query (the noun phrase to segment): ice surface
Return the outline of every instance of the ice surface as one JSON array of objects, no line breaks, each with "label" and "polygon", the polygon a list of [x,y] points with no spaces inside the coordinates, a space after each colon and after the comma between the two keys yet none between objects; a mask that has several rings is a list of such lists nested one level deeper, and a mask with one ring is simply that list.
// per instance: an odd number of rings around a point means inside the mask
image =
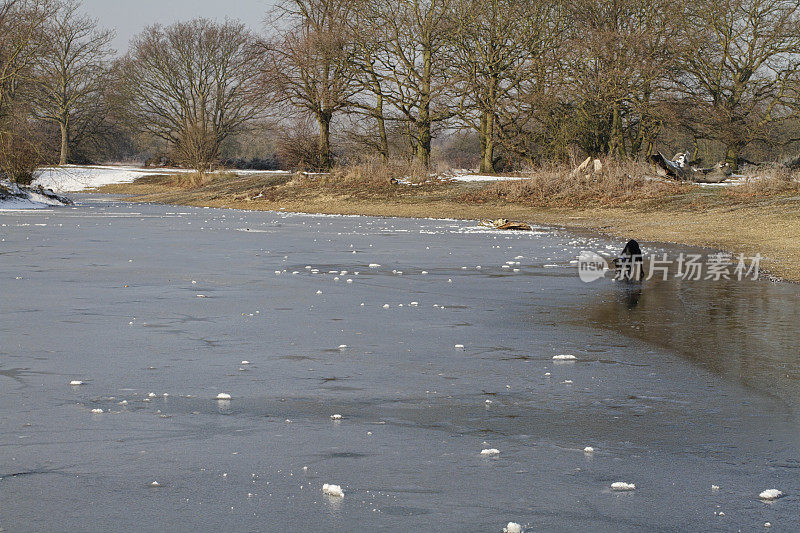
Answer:
[{"label": "ice surface", "polygon": [[[534,265],[569,263],[580,247],[621,249],[619,239],[576,236],[559,229],[526,236],[463,232],[475,222],[290,215],[113,202],[101,196],[77,194],[74,208],[0,213],[0,290],[7,320],[0,322],[0,486],[0,524],[9,531],[42,530],[152,530],[351,531],[427,531],[441,522],[452,531],[499,531],[511,519],[535,531],[681,530],[760,529],[768,518],[776,530],[800,531],[800,519],[783,500],[760,506],[752,488],[782,487],[787,493],[796,482],[795,458],[798,447],[796,381],[796,327],[800,286],[768,283],[645,283],[638,304],[627,288],[603,279],[589,286],[564,269],[541,269]],[[360,488],[343,499],[319,493],[324,480]],[[609,497],[611,481],[636,481],[638,490]],[[530,265],[515,275],[499,266],[521,254]],[[551,355],[573,352],[583,364],[556,365]],[[332,277],[361,270],[354,284],[334,283]],[[595,456],[575,455],[581,444],[595,446]],[[492,447],[504,457],[478,455]],[[221,390],[237,399],[213,400]],[[90,386],[66,388],[76,378]],[[86,416],[93,407],[110,414]],[[147,490],[154,479],[166,488]],[[708,491],[711,482],[730,489]],[[348,414],[337,424],[331,413]],[[238,361],[254,362],[242,372]],[[369,261],[385,267],[368,271]],[[723,304],[726,313],[708,314]]]}]

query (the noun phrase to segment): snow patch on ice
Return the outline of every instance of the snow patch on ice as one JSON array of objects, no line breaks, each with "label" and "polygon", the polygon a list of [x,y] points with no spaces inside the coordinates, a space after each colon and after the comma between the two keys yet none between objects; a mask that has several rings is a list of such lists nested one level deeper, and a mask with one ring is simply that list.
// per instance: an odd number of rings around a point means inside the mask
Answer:
[{"label": "snow patch on ice", "polygon": [[577,357],[573,355],[569,354],[560,354],[562,355],[557,355],[552,358],[555,361],[573,361],[577,360]]},{"label": "snow patch on ice", "polygon": [[766,500],[775,500],[780,498],[784,495],[781,490],[775,489],[767,489],[759,494],[759,498]]},{"label": "snow patch on ice", "polygon": [[322,491],[325,494],[334,497],[343,497],[344,493],[341,486],[333,484],[329,484],[325,483],[327,484],[323,484]]}]

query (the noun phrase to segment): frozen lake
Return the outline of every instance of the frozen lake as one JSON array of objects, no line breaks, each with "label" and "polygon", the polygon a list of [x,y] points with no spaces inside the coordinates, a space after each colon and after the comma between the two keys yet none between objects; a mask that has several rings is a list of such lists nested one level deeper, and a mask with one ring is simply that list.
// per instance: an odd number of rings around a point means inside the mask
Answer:
[{"label": "frozen lake", "polygon": [[[532,531],[759,531],[800,530],[800,341],[800,285],[766,282],[646,282],[641,296],[610,280],[582,284],[572,262],[582,249],[620,249],[622,242],[547,230],[516,234],[480,229],[474,222],[315,216],[131,204],[83,194],[75,207],[0,213],[0,531],[420,531],[499,532],[511,520]],[[759,492],[775,487],[787,495],[770,504],[759,499]],[[322,494],[323,483],[342,485],[344,498]],[[611,491],[619,481],[635,484],[634,491]],[[574,354],[576,361],[554,362],[558,354]]]}]

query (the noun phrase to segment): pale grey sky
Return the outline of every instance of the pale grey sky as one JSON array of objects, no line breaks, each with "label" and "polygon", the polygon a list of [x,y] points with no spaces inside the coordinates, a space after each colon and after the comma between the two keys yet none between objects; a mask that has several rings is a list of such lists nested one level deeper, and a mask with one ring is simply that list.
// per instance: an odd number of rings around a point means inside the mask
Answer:
[{"label": "pale grey sky", "polygon": [[263,30],[265,16],[269,8],[273,5],[275,0],[83,0],[83,10],[92,17],[99,19],[100,27],[117,30],[117,39],[112,43],[120,55],[125,52],[131,37],[153,23],[169,24],[178,21],[201,17],[223,20],[227,17],[241,20],[257,31]]}]

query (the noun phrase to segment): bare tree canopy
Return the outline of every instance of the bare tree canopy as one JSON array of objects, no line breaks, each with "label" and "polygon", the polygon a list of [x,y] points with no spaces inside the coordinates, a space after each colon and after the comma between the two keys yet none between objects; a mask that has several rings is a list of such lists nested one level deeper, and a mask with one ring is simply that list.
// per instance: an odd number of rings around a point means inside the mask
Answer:
[{"label": "bare tree canopy", "polygon": [[353,2],[346,0],[286,0],[278,5],[276,16],[286,24],[286,28],[278,31],[273,38],[262,41],[259,47],[262,88],[273,105],[293,107],[315,119],[319,129],[318,144],[318,159],[315,166],[329,169],[333,160],[331,149],[331,124],[335,114],[347,108],[355,91],[353,65],[351,61],[353,48],[347,38],[346,24],[353,11]]},{"label": "bare tree canopy", "polygon": [[796,116],[796,100],[800,69],[800,4],[790,0],[735,0],[725,1],[699,0],[688,4],[684,24],[681,28],[685,41],[685,53],[681,55],[679,65],[683,75],[679,82],[684,96],[694,111],[694,120],[689,125],[699,137],[719,139],[725,146],[726,161],[735,169],[742,149],[749,143],[762,137],[767,129],[776,122]]},{"label": "bare tree canopy", "polygon": [[97,104],[103,93],[103,85],[109,58],[112,52],[108,45],[114,36],[113,32],[98,30],[96,21],[80,13],[80,3],[69,0],[58,6],[58,13],[46,23],[44,31],[48,38],[35,64],[33,73],[34,81],[31,93],[34,114],[42,119],[59,125],[61,140],[59,152],[59,164],[66,164],[70,157],[71,146],[97,119],[102,119]]},{"label": "bare tree canopy", "polygon": [[0,0],[0,175],[21,183],[29,182],[37,165],[41,162],[41,152],[37,135],[28,120],[30,102],[25,98],[20,97],[20,86],[30,78],[32,66],[35,62],[44,44],[43,25],[53,11],[53,4],[48,0]]},{"label": "bare tree canopy", "polygon": [[404,158],[421,176],[444,159],[488,173],[549,162],[601,157],[643,160],[658,151],[682,151],[694,145],[694,156],[722,159],[734,170],[743,157],[778,159],[800,151],[800,4],[795,0],[699,0],[688,2],[649,0],[278,0],[262,35],[255,36],[240,22],[198,19],[166,26],[153,25],[134,38],[125,56],[111,62],[110,33],[81,11],[80,0],[0,0],[0,144],[7,162],[26,152],[51,163],[112,158],[135,153],[144,160],[154,155],[205,171],[225,160],[247,157],[318,169],[360,160]]},{"label": "bare tree canopy", "polygon": [[133,40],[129,54],[119,63],[120,91],[124,95],[129,111],[139,128],[168,142],[178,160],[201,171],[206,171],[218,161],[223,140],[240,130],[263,109],[264,103],[254,92],[257,69],[251,55],[253,37],[241,22],[216,23],[204,18],[165,27],[151,26]]}]

